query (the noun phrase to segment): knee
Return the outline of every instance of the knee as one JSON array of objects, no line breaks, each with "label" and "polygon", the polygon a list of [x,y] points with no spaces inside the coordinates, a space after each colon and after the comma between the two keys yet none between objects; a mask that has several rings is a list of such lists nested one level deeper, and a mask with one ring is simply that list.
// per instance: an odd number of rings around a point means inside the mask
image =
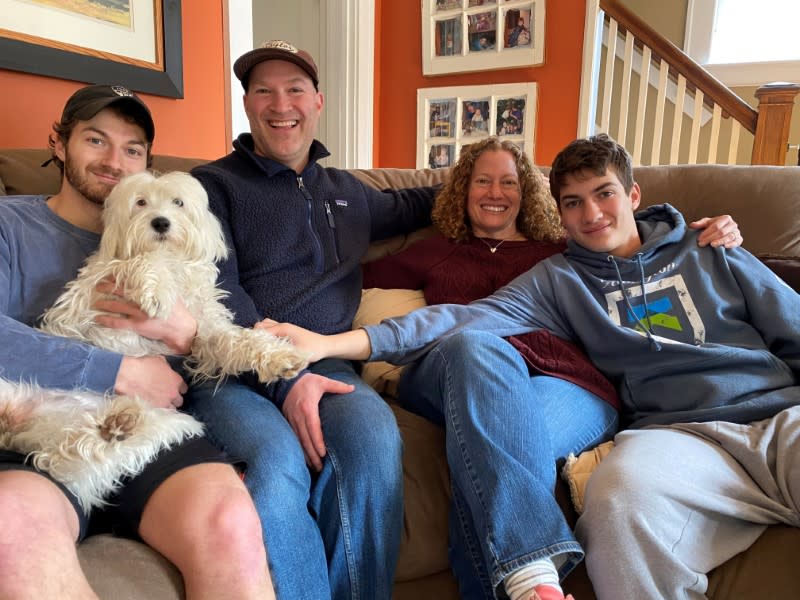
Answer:
[{"label": "knee", "polygon": [[377,398],[374,403],[370,402],[353,411],[347,429],[337,428],[326,434],[326,441],[334,469],[343,472],[348,478],[353,473],[361,473],[360,479],[376,489],[395,489],[398,482],[402,480],[402,466],[403,444],[401,435],[393,412],[386,402]]},{"label": "knee", "polygon": [[5,478],[0,478],[0,553],[0,589],[4,588],[1,582],[9,582],[18,576],[19,565],[24,562],[33,554],[45,556],[41,552],[60,553],[64,556],[75,551],[75,544],[79,531],[79,523],[74,508],[55,485],[39,477],[32,479],[30,474],[12,471],[7,473]]},{"label": "knee", "polygon": [[434,349],[447,363],[463,369],[465,374],[487,372],[493,372],[498,365],[498,361],[509,362],[520,367],[524,366],[519,354],[506,340],[491,333],[473,330],[460,331],[441,340]]},{"label": "knee", "polygon": [[28,535],[33,530],[40,530],[58,537],[64,537],[73,545],[79,534],[79,519],[74,507],[61,490],[55,484],[43,477],[28,472],[18,471],[8,471],[0,480],[0,531],[4,540],[14,540],[16,535],[23,536]]},{"label": "knee", "polygon": [[628,461],[609,461],[600,464],[590,477],[586,487],[584,502],[585,509],[582,520],[593,523],[589,527],[593,530],[601,525],[612,529],[629,528],[632,522],[645,519],[651,510],[659,510],[654,507],[665,491],[659,487],[659,478],[653,476],[648,469],[631,465]]},{"label": "knee", "polygon": [[245,490],[241,489],[225,495],[212,505],[205,516],[205,526],[197,529],[202,532],[203,545],[198,543],[197,548],[205,548],[204,556],[197,557],[201,560],[218,561],[221,556],[231,565],[236,565],[243,573],[250,572],[255,576],[263,572],[266,556],[260,520],[250,497]]}]

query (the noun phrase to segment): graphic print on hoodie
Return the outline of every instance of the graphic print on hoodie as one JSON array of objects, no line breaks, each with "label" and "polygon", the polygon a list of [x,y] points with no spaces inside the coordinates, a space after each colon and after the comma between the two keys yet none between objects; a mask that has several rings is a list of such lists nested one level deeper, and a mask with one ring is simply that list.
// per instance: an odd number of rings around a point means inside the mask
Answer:
[{"label": "graphic print on hoodie", "polygon": [[[705,342],[705,327],[682,276],[678,274],[644,284],[644,295],[641,285],[634,282],[623,282],[624,290],[611,291],[605,295],[609,314],[612,320],[620,326],[627,327],[646,337],[648,328],[660,342],[671,343],[701,344]],[[624,295],[628,296],[627,302]]]}]

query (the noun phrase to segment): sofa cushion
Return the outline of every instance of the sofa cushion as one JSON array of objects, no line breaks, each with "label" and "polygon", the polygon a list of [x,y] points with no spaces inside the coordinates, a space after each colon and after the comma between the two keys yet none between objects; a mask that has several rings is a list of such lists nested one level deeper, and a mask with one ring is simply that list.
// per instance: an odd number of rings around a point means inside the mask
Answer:
[{"label": "sofa cushion", "polygon": [[446,460],[444,431],[426,419],[410,412],[395,404],[389,403],[395,414],[403,441],[404,507],[404,518],[400,554],[395,577],[397,581],[407,581],[431,575],[449,568],[447,549],[450,490],[449,471]]},{"label": "sofa cushion", "polygon": [[43,162],[50,158],[50,152],[45,150],[29,149],[21,149],[10,151],[0,152],[0,193],[7,195],[16,195],[39,194],[51,195],[57,193],[61,182],[61,174],[59,169],[52,163],[45,167],[41,166]]},{"label": "sofa cushion", "polygon": [[81,565],[92,588],[99,598],[119,600],[182,600],[185,596],[183,580],[177,569],[159,553],[139,542],[106,534],[90,536],[79,546],[78,554]]},{"label": "sofa cushion", "polygon": [[796,257],[776,255],[772,254],[762,254],[757,257],[791,287],[800,294],[800,259]]},{"label": "sofa cushion", "polygon": [[[403,368],[380,361],[365,363],[361,377],[391,402],[404,443],[403,467],[404,471],[404,523],[400,557],[395,578],[400,582],[428,576],[448,568],[447,550],[449,497],[449,474],[444,449],[444,431],[425,419],[407,411],[396,403],[398,381]],[[426,305],[422,291],[414,290],[372,288],[362,291],[362,300],[354,320],[353,328],[378,323],[384,319],[401,315]]]},{"label": "sofa cushion", "polygon": [[[426,305],[423,294],[420,290],[386,289],[373,288],[362,291],[362,300],[353,321],[353,328],[357,329],[367,325],[376,324],[385,319],[403,315]],[[402,368],[383,361],[367,362],[362,371],[362,378],[382,395],[393,399],[397,399],[397,386]]]}]

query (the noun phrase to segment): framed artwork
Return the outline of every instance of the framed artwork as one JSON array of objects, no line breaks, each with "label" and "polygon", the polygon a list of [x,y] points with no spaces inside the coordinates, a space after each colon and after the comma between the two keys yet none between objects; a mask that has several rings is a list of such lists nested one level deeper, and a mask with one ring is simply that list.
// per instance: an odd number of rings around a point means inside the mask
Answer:
[{"label": "framed artwork", "polygon": [[87,0],[0,0],[0,68],[90,83],[119,83],[136,91],[171,97],[183,98],[181,0],[109,0],[102,2]]},{"label": "framed artwork", "polygon": [[544,36],[545,0],[422,0],[422,24],[423,74],[428,75],[538,65],[544,62]]},{"label": "framed artwork", "polygon": [[537,107],[537,83],[516,83],[478,86],[466,86],[417,89],[418,103],[417,168],[439,168],[452,166],[465,146],[491,135],[515,142],[533,161],[535,124]]}]

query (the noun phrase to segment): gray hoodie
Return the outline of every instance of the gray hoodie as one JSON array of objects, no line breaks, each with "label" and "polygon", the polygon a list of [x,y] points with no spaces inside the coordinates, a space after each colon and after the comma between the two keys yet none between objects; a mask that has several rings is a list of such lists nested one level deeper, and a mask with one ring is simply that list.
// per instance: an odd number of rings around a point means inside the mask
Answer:
[{"label": "gray hoodie", "polygon": [[403,364],[415,360],[429,350],[437,339],[465,329],[477,329],[507,336],[543,328],[582,345],[593,362],[619,388],[624,423],[631,426],[717,420],[744,423],[773,416],[784,409],[800,403],[800,296],[744,249],[698,248],[695,232],[688,229],[682,216],[670,205],[658,205],[638,213],[636,219],[642,245],[633,257],[626,259],[589,251],[571,241],[565,254],[546,259],[491,296],[464,306],[438,304],[366,329],[372,346],[372,358]]}]

